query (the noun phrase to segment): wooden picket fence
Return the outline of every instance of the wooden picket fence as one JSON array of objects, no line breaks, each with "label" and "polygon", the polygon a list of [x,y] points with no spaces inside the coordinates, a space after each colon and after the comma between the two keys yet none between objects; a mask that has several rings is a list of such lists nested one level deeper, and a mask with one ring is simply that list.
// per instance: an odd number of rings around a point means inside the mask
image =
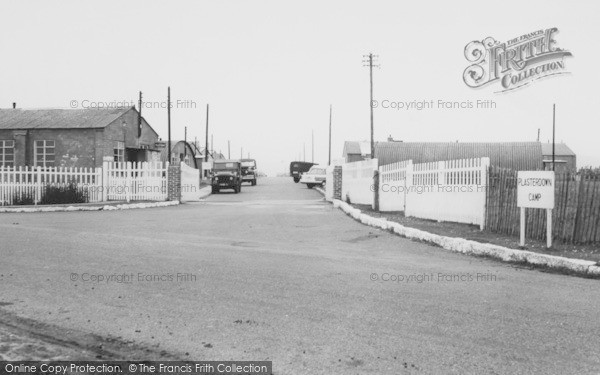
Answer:
[{"label": "wooden picket fence", "polygon": [[[553,239],[561,242],[582,244],[593,243],[600,243],[600,172],[586,169],[582,169],[577,173],[564,172],[555,174],[555,208],[552,215],[553,227]],[[519,232],[519,209],[517,205],[517,171],[491,167],[489,173],[486,207],[486,229],[494,232],[517,236]],[[546,237],[546,214],[544,209],[526,209],[526,237],[543,241]]]},{"label": "wooden picket fence", "polygon": [[105,162],[102,168],[74,168],[52,167],[47,168],[35,167],[12,167],[0,166],[0,206],[6,205],[21,204],[25,201],[34,204],[40,203],[49,186],[54,187],[65,188],[69,186],[73,186],[86,197],[87,202],[146,200],[167,200],[168,163],[157,162],[153,163],[127,163]]}]

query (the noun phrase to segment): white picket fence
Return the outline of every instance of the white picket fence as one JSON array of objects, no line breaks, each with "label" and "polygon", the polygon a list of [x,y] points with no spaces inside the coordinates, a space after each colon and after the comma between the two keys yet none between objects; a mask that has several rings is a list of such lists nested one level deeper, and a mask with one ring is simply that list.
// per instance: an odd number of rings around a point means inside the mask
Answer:
[{"label": "white picket fence", "polygon": [[378,163],[378,159],[372,159],[343,164],[342,167],[342,200],[348,200],[352,203],[373,205],[374,199],[374,187],[373,182],[374,172],[377,168]]},{"label": "white picket fence", "polygon": [[167,190],[168,163],[121,163],[105,162],[102,168],[72,168],[52,167],[48,168],[34,167],[0,167],[0,206],[16,204],[25,200],[29,200],[36,204],[40,203],[48,186],[64,188],[72,184],[87,196],[87,200],[91,203],[107,201],[154,200],[167,200]]},{"label": "white picket fence", "polygon": [[390,164],[379,167],[379,207],[380,211],[405,211],[406,199],[406,183],[407,177],[412,170],[412,160],[407,160]]},{"label": "white picket fence", "polygon": [[380,175],[380,198],[379,205],[381,211],[404,211],[405,215],[433,220],[475,224],[483,228],[485,224],[485,209],[487,186],[487,173],[489,165],[489,157],[482,158],[454,160],[415,164],[411,160],[379,167]]},{"label": "white picket fence", "polygon": [[102,168],[68,168],[54,167],[50,168],[20,167],[15,168],[0,166],[0,205],[10,205],[28,200],[38,203],[41,201],[43,192],[47,186],[64,188],[72,184],[76,185],[78,190],[85,193],[87,195],[89,202],[96,202],[101,201],[101,194],[97,188],[102,180]]},{"label": "white picket fence", "polygon": [[162,201],[167,199],[168,193],[168,162],[105,162],[103,165],[103,185],[101,189],[105,196],[105,200],[112,201],[119,201],[124,200],[128,202],[132,200],[143,200]]}]

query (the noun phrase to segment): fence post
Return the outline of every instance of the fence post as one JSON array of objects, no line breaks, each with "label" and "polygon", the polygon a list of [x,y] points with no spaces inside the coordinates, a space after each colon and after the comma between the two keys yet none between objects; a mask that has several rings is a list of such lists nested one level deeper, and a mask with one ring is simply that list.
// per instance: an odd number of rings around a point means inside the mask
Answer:
[{"label": "fence post", "polygon": [[37,205],[41,200],[43,186],[41,180],[41,167],[38,166],[36,169],[36,179],[37,179],[36,183],[37,187],[35,196],[35,200],[34,204]]},{"label": "fence post", "polygon": [[102,174],[101,187],[102,185],[101,194],[101,200],[104,202],[108,201],[109,196],[109,171],[110,163],[105,161],[104,163],[103,161],[102,172],[101,170]]},{"label": "fence post", "polygon": [[478,188],[481,189],[481,185],[484,185],[483,192],[483,200],[482,205],[483,205],[481,221],[480,230],[484,230],[486,226],[487,211],[488,193],[489,177],[488,173],[490,164],[490,160],[489,157],[484,157],[480,159],[481,166],[480,167],[480,179]]},{"label": "fence post", "polygon": [[410,191],[413,185],[413,176],[414,168],[412,159],[407,162],[405,171],[404,192],[404,210],[405,216],[409,217],[410,215],[408,213],[409,200],[411,196]]},{"label": "fence post", "polygon": [[379,182],[380,176],[378,168],[377,167],[374,171],[373,180],[373,189],[374,193],[373,206],[373,210],[378,211],[379,211]]}]

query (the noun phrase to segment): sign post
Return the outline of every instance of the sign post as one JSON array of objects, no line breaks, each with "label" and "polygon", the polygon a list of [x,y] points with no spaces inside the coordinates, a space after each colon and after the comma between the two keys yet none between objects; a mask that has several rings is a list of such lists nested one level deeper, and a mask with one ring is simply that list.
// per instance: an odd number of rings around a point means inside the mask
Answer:
[{"label": "sign post", "polygon": [[552,247],[552,210],[554,207],[554,195],[555,175],[553,171],[519,171],[517,177],[517,206],[520,207],[520,245],[522,248],[525,244],[526,221],[525,219],[525,208],[539,208],[546,209],[547,221],[547,228],[546,235],[548,248]]}]

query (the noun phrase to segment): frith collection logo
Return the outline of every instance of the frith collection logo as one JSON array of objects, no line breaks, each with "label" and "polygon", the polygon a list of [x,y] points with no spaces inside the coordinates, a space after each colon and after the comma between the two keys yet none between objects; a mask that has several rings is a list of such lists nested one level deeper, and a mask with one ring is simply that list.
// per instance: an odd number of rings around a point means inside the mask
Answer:
[{"label": "frith collection logo", "polygon": [[499,92],[509,91],[526,85],[541,78],[568,73],[565,69],[564,58],[573,55],[568,51],[557,47],[553,36],[558,32],[558,28],[551,28],[544,30],[539,30],[526,34],[503,43],[497,41],[491,37],[486,38],[481,41],[473,41],[466,45],[464,52],[466,59],[473,64],[466,68],[463,74],[463,79],[467,86],[474,88],[478,88],[498,81],[502,88]]}]

